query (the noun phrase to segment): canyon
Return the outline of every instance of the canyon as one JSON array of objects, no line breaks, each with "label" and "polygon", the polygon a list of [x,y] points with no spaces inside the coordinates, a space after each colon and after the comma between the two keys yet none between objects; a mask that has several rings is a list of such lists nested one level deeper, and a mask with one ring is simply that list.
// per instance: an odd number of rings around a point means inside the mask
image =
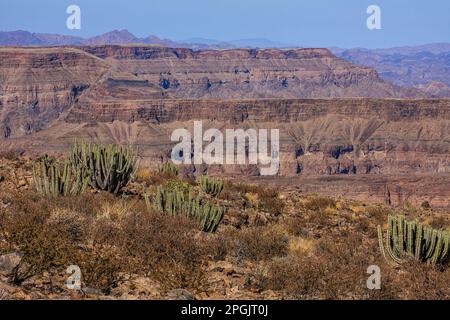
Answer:
[{"label": "canyon", "polygon": [[[437,98],[450,97],[450,81],[449,77],[450,59],[450,43],[430,43],[421,45],[374,49],[358,48],[345,48],[333,47],[329,48],[334,55],[354,64],[374,68],[382,79],[399,86],[418,89],[427,95]],[[67,46],[81,47],[86,46],[124,45],[131,46],[155,46],[171,48],[180,48],[196,50],[233,49],[269,49],[278,48],[283,49],[302,48],[298,45],[282,43],[265,39],[244,39],[229,41],[223,41],[210,39],[194,38],[178,41],[163,39],[155,35],[151,35],[141,38],[136,36],[127,30],[115,30],[89,38],[84,38],[66,35],[56,34],[33,33],[21,30],[15,31],[0,31],[0,46],[16,46],[29,47],[40,46],[44,47]]]},{"label": "canyon", "polygon": [[77,47],[32,48],[6,47],[0,49],[0,144],[1,150],[18,149],[32,156],[45,153],[62,154],[75,139],[106,143],[130,143],[138,146],[142,156],[141,165],[153,167],[168,160],[174,143],[170,141],[171,132],[178,128],[191,129],[194,120],[203,120],[205,129],[210,128],[272,128],[280,130],[280,176],[266,178],[259,177],[261,169],[253,165],[213,166],[192,166],[184,168],[187,174],[211,173],[309,192],[314,192],[399,205],[407,203],[418,205],[427,200],[435,208],[449,207],[450,183],[450,99],[430,99],[420,90],[401,87],[381,79],[374,69],[353,64],[335,56],[328,49],[239,49],[194,51],[190,49],[134,45],[94,45]]}]

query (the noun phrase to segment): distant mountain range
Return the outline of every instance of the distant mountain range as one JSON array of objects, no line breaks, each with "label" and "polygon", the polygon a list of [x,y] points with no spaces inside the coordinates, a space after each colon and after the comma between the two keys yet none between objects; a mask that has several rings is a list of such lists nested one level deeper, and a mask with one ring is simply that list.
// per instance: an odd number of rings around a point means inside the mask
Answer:
[{"label": "distant mountain range", "polygon": [[379,74],[382,78],[400,86],[407,87],[415,87],[435,96],[442,97],[450,97],[450,43],[436,43],[427,45],[415,46],[410,46],[382,49],[363,49],[359,48],[346,50],[344,49],[332,48],[331,51],[339,57],[356,64],[372,67],[377,70]]},{"label": "distant mountain range", "polygon": [[264,39],[244,39],[228,41],[227,42],[200,38],[193,38],[181,41],[175,41],[167,39],[162,39],[154,35],[143,38],[138,37],[126,30],[116,30],[97,36],[85,39],[80,37],[54,34],[32,33],[25,31],[20,30],[16,31],[0,32],[0,46],[63,46],[80,45],[129,44],[138,44],[159,45],[171,47],[187,48],[200,50],[201,49],[220,49],[243,48],[279,48],[296,47],[291,45]]},{"label": "distant mountain range", "polygon": [[[437,97],[450,97],[450,43],[434,43],[417,46],[407,46],[382,49],[366,49],[362,48],[346,49],[333,47],[329,49],[337,56],[353,63],[375,68],[382,78],[400,86],[418,88]],[[54,34],[33,33],[19,30],[20,31],[0,32],[0,46],[68,46],[113,44],[124,45],[139,44],[154,45],[178,48],[189,48],[195,50],[249,48],[298,48],[298,46],[277,42],[265,39],[244,39],[223,42],[211,39],[193,38],[181,41],[175,41],[167,39],[162,39],[154,35],[140,38],[126,30],[116,30],[97,36],[85,39],[80,37]]]}]

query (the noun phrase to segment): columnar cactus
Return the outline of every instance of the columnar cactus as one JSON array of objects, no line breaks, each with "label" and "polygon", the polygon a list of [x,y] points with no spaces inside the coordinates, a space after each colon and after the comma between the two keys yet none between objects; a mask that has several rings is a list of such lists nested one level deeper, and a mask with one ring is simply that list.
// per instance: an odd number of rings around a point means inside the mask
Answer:
[{"label": "columnar cactus", "polygon": [[404,216],[400,215],[393,216],[389,214],[388,221],[385,244],[383,240],[382,228],[378,225],[378,233],[380,250],[387,261],[399,264],[411,259],[432,264],[444,264],[449,262],[450,249],[449,245],[450,241],[450,231],[437,230],[422,224],[416,220],[407,221]]},{"label": "columnar cactus", "polygon": [[60,196],[64,196],[80,194],[84,192],[89,182],[89,176],[81,171],[75,169],[69,161],[66,161],[63,166],[63,171],[59,168],[62,166],[57,163],[52,163],[46,156],[43,159],[33,164],[33,179],[36,191],[41,194],[45,195]]},{"label": "columnar cactus", "polygon": [[224,183],[223,179],[219,178],[211,178],[205,175],[200,177],[200,185],[202,190],[206,193],[214,197],[218,196],[222,191],[224,187]]},{"label": "columnar cactus", "polygon": [[161,164],[158,168],[158,172],[164,174],[170,175],[177,176],[179,172],[178,167],[174,164],[170,162],[166,162],[168,163]]},{"label": "columnar cactus", "polygon": [[158,188],[154,204],[152,205],[148,195],[144,195],[145,200],[148,208],[154,208],[157,210],[170,215],[184,215],[197,221],[201,230],[208,232],[215,232],[218,226],[222,220],[226,210],[222,207],[218,207],[210,204],[203,204],[199,196],[195,197],[194,198],[191,191],[187,197],[182,191],[176,190],[165,190],[160,186]]},{"label": "columnar cactus", "polygon": [[71,160],[78,170],[89,173],[91,178],[89,184],[94,188],[117,194],[126,186],[131,179],[137,168],[137,159],[136,152],[130,146],[124,147],[116,145],[111,145],[107,146],[101,145],[82,143],[76,143],[72,146],[71,155]]}]

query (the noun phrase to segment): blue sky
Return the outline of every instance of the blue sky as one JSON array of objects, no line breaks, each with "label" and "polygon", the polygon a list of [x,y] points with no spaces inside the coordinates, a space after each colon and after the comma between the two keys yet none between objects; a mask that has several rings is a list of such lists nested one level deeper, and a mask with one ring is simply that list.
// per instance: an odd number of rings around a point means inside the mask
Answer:
[{"label": "blue sky", "polygon": [[[152,34],[165,38],[179,40],[196,37],[224,40],[230,40],[250,38],[265,38],[280,42],[302,46],[323,47],[363,47],[372,48],[422,44],[434,42],[450,42],[450,0],[444,0],[202,0],[130,0],[124,1],[102,0],[0,0],[0,31],[8,31],[20,29],[35,32],[56,33],[88,37],[116,29],[126,29],[140,37]],[[82,14],[82,30],[68,30],[65,25],[67,16],[66,9],[71,4],[80,5]],[[381,7],[382,30],[368,30],[366,26],[367,8],[371,3]]]}]

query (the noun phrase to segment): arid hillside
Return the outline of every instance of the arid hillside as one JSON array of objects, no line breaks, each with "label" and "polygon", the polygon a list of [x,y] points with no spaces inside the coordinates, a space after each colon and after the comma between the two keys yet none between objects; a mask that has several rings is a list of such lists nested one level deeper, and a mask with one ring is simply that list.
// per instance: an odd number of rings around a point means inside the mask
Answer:
[{"label": "arid hillside", "polygon": [[[117,196],[90,187],[81,195],[46,195],[36,191],[31,160],[12,154],[0,155],[0,298],[5,299],[233,299],[439,299],[448,300],[450,296],[448,258],[441,263],[433,264],[405,255],[401,264],[394,264],[380,253],[377,225],[386,230],[388,215],[405,214],[408,220],[414,219],[438,230],[448,230],[450,222],[448,213],[431,209],[425,204],[418,208],[407,206],[394,208],[338,198],[310,195],[280,186],[275,188],[225,180],[217,193],[209,193],[200,180],[176,171],[153,170],[141,164],[135,177]],[[179,194],[194,193],[207,203],[227,209],[215,232],[202,230],[196,220],[177,211],[173,215],[154,206],[162,189]],[[81,291],[67,288],[67,268],[70,264],[79,266],[81,275]],[[368,290],[368,266],[380,267],[382,277],[380,290]],[[448,252],[448,247],[435,245],[435,252]],[[147,205],[142,196],[149,200]]]}]

